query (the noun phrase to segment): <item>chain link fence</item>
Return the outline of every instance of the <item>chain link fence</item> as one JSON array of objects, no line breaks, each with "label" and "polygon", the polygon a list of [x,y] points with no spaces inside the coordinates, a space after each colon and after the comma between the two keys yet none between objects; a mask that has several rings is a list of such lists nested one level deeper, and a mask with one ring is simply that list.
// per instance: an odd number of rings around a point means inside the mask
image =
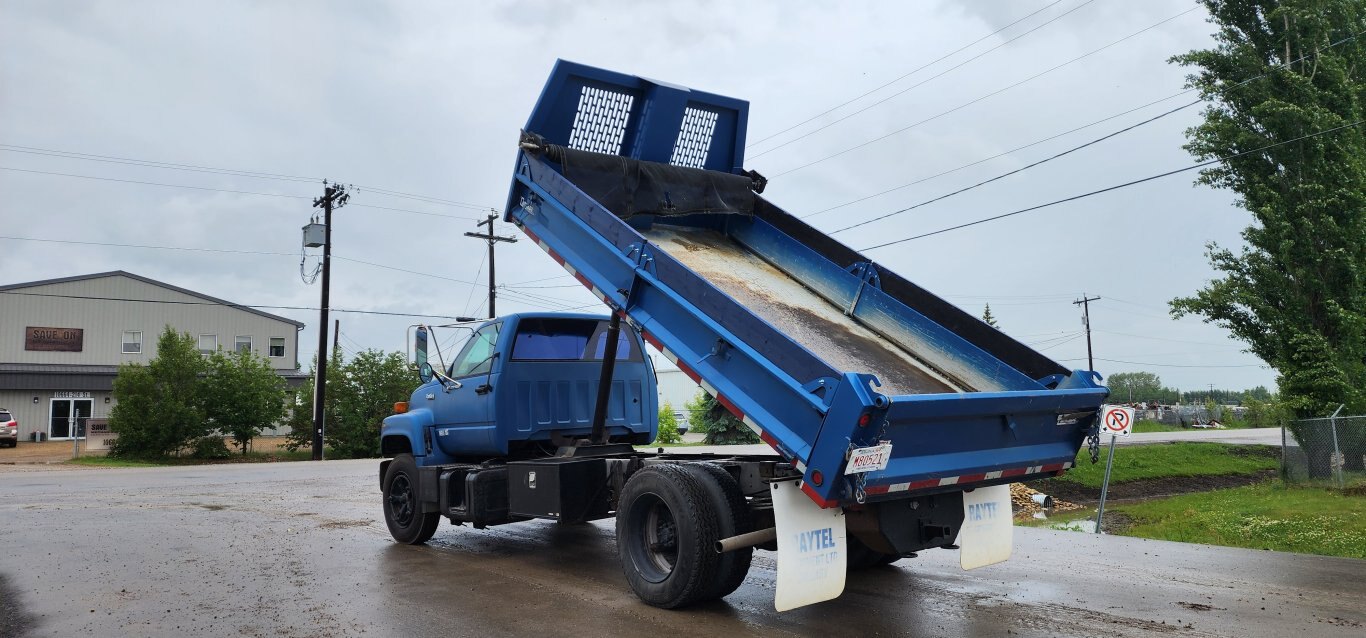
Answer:
[{"label": "chain link fence", "polygon": [[1366,416],[1335,416],[1291,421],[1282,427],[1282,476],[1287,483],[1312,483],[1340,489],[1355,486],[1366,486]]}]

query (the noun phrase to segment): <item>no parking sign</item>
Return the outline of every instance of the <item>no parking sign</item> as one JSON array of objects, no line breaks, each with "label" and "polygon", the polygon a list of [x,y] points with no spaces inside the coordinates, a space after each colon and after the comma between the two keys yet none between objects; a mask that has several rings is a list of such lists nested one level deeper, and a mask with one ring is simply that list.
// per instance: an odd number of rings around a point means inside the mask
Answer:
[{"label": "no parking sign", "polygon": [[1135,418],[1135,412],[1133,408],[1120,406],[1102,405],[1100,429],[1101,433],[1116,436],[1126,436],[1130,434]]}]

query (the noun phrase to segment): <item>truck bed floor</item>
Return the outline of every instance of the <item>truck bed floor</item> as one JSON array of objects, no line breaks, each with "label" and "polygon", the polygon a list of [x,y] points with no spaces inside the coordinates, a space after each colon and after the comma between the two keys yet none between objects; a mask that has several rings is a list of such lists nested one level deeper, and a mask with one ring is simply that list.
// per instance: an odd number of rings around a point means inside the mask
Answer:
[{"label": "truck bed floor", "polygon": [[839,308],[733,240],[716,231],[657,224],[643,233],[650,241],[838,370],[874,373],[883,385],[878,391],[890,395],[960,392],[969,389],[955,387],[945,378],[894,344],[845,315]]}]

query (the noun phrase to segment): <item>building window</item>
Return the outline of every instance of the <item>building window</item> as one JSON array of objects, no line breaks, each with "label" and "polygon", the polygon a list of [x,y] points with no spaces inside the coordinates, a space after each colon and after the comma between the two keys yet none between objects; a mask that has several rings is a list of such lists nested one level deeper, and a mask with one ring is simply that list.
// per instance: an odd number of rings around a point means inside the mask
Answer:
[{"label": "building window", "polygon": [[198,344],[199,350],[202,355],[209,355],[217,350],[217,339],[216,334],[199,334]]},{"label": "building window", "polygon": [[282,337],[271,337],[269,347],[269,357],[285,357],[285,339]]},{"label": "building window", "polygon": [[122,338],[122,353],[131,354],[141,353],[142,335],[142,331],[124,331]]},{"label": "building window", "polygon": [[250,352],[252,349],[252,336],[242,336],[240,335],[235,337],[235,344],[234,351],[239,353],[242,352]]}]

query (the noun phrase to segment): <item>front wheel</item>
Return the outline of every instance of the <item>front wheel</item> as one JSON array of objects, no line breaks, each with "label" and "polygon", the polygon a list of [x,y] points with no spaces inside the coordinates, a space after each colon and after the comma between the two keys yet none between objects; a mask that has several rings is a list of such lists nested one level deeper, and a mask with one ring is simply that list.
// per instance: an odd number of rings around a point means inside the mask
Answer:
[{"label": "front wheel", "polygon": [[391,462],[385,474],[383,485],[383,497],[385,520],[392,537],[398,542],[412,545],[423,544],[433,536],[440,522],[440,513],[423,513],[418,497],[418,473],[415,461],[411,454],[398,454]]}]

